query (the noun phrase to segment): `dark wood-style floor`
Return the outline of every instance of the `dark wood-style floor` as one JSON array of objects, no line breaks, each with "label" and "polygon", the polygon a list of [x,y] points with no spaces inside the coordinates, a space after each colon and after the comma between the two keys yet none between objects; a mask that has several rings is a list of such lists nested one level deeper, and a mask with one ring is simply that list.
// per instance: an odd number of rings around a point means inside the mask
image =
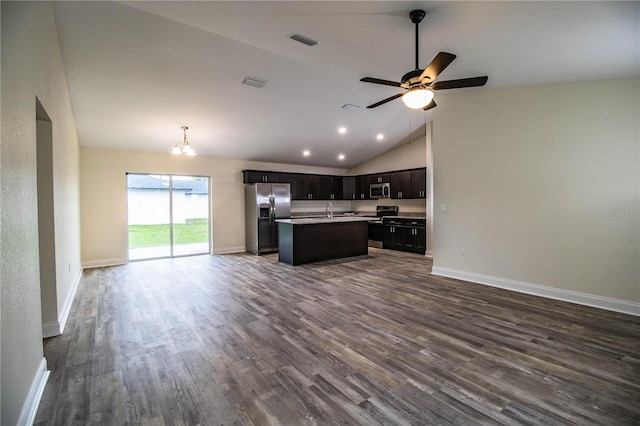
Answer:
[{"label": "dark wood-style floor", "polygon": [[201,425],[240,424],[246,425],[429,424],[447,425],[494,424],[640,424],[640,318],[431,276],[431,262],[420,255],[373,249],[366,256],[294,267],[278,263],[277,255],[257,256],[245,254],[164,259],[84,271],[64,335],[45,341],[45,352],[51,373],[36,420],[36,425],[89,424]]}]

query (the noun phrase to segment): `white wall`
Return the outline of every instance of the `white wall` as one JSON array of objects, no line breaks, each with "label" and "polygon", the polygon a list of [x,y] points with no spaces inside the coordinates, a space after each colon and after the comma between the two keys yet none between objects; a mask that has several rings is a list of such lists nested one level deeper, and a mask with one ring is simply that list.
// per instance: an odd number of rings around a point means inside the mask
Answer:
[{"label": "white wall", "polygon": [[54,214],[57,296],[57,312],[61,315],[77,281],[80,271],[80,247],[78,173],[78,143],[58,43],[52,4],[41,2],[1,2],[1,87],[1,91],[0,220],[1,352],[1,425],[13,425],[19,421],[27,421],[36,408],[38,386],[46,379],[46,364],[43,357],[43,328],[41,309],[39,270],[36,162],[36,96],[40,101],[52,121]]},{"label": "white wall", "polygon": [[426,151],[426,140],[425,136],[421,136],[384,154],[348,171],[347,175],[355,175],[366,174],[405,169],[425,167],[427,166],[426,162],[427,158]]},{"label": "white wall", "polygon": [[[434,179],[435,191],[434,272],[492,284],[519,287],[525,290],[547,292],[553,296],[582,299],[587,304],[609,304],[615,309],[640,312],[640,195],[640,146],[639,123],[640,79],[624,79],[521,88],[451,92],[439,97],[433,120]],[[447,212],[440,211],[440,205],[447,205]],[[461,255],[461,248],[466,248],[467,257]]]},{"label": "white wall", "polygon": [[206,176],[211,176],[213,253],[245,251],[244,196],[242,169],[250,169],[342,175],[346,170],[243,161],[202,156],[190,157],[175,156],[168,153],[171,147],[167,147],[167,154],[148,153],[90,148],[82,147],[80,151],[82,258],[83,265],[90,267],[127,262],[127,198],[126,173],[176,174]]}]

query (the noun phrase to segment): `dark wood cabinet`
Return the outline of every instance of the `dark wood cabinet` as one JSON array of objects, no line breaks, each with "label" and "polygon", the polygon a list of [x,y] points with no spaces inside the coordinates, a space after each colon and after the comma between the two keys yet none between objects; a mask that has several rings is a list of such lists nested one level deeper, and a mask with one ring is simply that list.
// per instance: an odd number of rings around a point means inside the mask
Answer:
[{"label": "dark wood cabinet", "polygon": [[297,199],[298,189],[298,175],[294,173],[280,173],[279,176],[280,183],[290,183],[290,189],[291,199]]},{"label": "dark wood cabinet", "polygon": [[391,198],[396,199],[426,198],[426,168],[404,170],[355,176],[337,176],[250,170],[243,170],[243,182],[247,184],[260,183],[289,183],[291,187],[291,200],[370,200],[369,186],[373,183],[389,183],[391,188]]},{"label": "dark wood cabinet", "polygon": [[391,175],[391,198],[398,199],[408,198],[412,198],[412,174],[410,170],[394,172]]},{"label": "dark wood cabinet", "polygon": [[343,198],[343,177],[339,176],[332,176],[331,179],[331,190],[330,199],[333,200],[342,200]]},{"label": "dark wood cabinet", "polygon": [[356,200],[366,200],[370,199],[369,186],[370,188],[370,175],[356,176]]},{"label": "dark wood cabinet", "polygon": [[298,191],[296,195],[296,200],[305,200],[310,199],[311,193],[311,175],[303,174],[298,174]]},{"label": "dark wood cabinet", "polygon": [[400,220],[384,220],[383,229],[383,248],[399,250],[403,250],[404,246],[404,228]]},{"label": "dark wood cabinet", "polygon": [[342,200],[356,200],[356,176],[348,176],[342,178]]},{"label": "dark wood cabinet", "polygon": [[403,218],[399,219],[388,218],[384,218],[383,223],[383,248],[425,254],[426,250],[426,223],[425,219],[407,219]]},{"label": "dark wood cabinet", "polygon": [[295,194],[294,200],[330,200],[333,192],[333,177],[329,175],[321,175],[297,174],[297,191]]},{"label": "dark wood cabinet", "polygon": [[312,177],[312,181],[313,180],[317,182],[317,191],[312,191],[313,199],[326,200],[330,200],[332,195],[333,183],[332,176],[326,175],[317,175]]},{"label": "dark wood cabinet", "polygon": [[411,198],[426,198],[426,168],[422,168],[418,169],[411,170],[412,190],[412,194]]},{"label": "dark wood cabinet", "polygon": [[262,171],[248,170],[243,170],[243,182],[248,184],[257,183],[279,183],[279,172]]},{"label": "dark wood cabinet", "polygon": [[370,175],[370,183],[374,184],[377,183],[390,183],[390,181],[391,173],[377,173],[379,174],[374,174]]}]

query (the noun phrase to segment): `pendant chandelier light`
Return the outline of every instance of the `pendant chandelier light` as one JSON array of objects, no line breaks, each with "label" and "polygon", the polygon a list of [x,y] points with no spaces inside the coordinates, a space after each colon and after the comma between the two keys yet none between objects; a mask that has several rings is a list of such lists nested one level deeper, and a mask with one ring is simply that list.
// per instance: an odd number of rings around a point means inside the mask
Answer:
[{"label": "pendant chandelier light", "polygon": [[184,134],[182,142],[177,142],[171,152],[172,154],[179,155],[184,154],[188,156],[196,156],[195,152],[192,148],[187,139],[186,132],[188,128],[187,126],[181,126]]}]

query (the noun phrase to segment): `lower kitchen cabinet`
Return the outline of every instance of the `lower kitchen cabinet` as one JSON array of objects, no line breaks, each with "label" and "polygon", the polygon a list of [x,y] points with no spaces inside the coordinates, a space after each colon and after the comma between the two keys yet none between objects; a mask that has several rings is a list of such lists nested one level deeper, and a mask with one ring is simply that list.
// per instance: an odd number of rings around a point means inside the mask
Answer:
[{"label": "lower kitchen cabinet", "polygon": [[383,248],[425,254],[426,250],[426,219],[397,219],[383,218]]}]

